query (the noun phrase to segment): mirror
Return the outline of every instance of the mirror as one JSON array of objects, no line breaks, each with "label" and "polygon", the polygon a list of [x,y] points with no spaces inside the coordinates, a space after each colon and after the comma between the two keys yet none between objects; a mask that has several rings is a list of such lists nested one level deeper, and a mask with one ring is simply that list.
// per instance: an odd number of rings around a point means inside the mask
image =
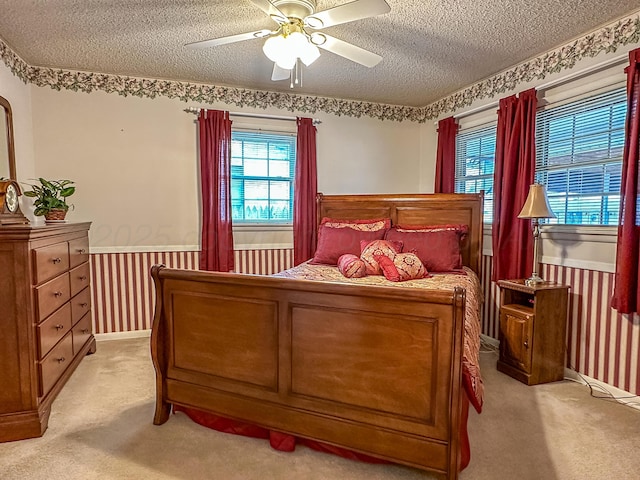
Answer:
[{"label": "mirror", "polygon": [[12,111],[9,103],[5,98],[0,96],[0,178],[17,180],[16,173],[12,118]]}]

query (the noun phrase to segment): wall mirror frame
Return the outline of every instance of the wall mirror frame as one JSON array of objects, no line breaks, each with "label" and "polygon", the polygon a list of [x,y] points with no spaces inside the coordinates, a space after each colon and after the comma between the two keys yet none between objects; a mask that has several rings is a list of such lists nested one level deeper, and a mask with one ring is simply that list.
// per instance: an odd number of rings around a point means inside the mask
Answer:
[{"label": "wall mirror frame", "polygon": [[0,125],[4,124],[5,134],[0,131],[0,177],[7,177],[12,180],[17,180],[15,160],[14,139],[13,131],[12,112],[10,102],[0,95]]}]

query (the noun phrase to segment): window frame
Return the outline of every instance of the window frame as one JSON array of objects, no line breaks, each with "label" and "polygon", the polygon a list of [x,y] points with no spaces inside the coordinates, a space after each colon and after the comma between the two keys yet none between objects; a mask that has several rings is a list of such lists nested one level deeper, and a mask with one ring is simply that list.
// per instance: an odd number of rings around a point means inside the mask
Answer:
[{"label": "window frame", "polygon": [[[232,220],[233,228],[236,228],[248,231],[285,230],[291,229],[293,224],[293,211],[295,180],[295,169],[297,141],[297,135],[295,132],[282,130],[266,130],[261,128],[240,127],[232,129],[231,183]],[[291,140],[288,142],[293,148],[293,154],[288,161],[290,162],[290,177],[272,177],[268,176],[234,175],[233,154],[233,143],[237,134],[256,137],[262,136],[287,137]],[[233,186],[233,181],[237,179],[255,181],[281,181],[285,180],[289,182],[289,190],[290,194],[289,203],[290,219],[239,219],[233,218],[233,207],[234,203]],[[242,196],[243,208],[247,208],[245,203],[246,197]],[[270,195],[267,201],[271,200]],[[242,190],[244,193],[244,186]]]}]

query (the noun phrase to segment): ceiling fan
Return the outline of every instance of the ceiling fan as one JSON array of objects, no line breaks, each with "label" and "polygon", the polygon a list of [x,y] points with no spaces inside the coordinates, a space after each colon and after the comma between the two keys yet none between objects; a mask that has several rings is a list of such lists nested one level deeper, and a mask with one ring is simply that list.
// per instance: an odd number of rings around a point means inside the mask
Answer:
[{"label": "ceiling fan", "polygon": [[263,50],[266,56],[274,62],[272,81],[290,79],[293,88],[295,71],[295,83],[299,83],[299,67],[300,61],[309,67],[320,55],[319,48],[336,54],[370,68],[376,65],[382,60],[381,56],[317,30],[390,12],[390,8],[385,0],[357,0],[325,10],[316,12],[316,0],[250,0],[279,25],[275,31],[266,29],[190,43],[185,46],[193,48],[206,48],[258,38],[266,38]]}]

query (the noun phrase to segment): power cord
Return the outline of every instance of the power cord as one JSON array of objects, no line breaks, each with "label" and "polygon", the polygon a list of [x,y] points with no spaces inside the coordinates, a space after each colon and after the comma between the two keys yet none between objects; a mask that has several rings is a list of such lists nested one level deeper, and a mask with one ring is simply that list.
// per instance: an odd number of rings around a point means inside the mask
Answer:
[{"label": "power cord", "polygon": [[570,366],[571,370],[573,370],[580,379],[580,380],[569,377],[564,377],[565,380],[573,381],[573,382],[588,386],[590,391],[590,396],[597,399],[613,401],[632,408],[640,409],[640,401],[625,401],[631,399],[640,399],[640,396],[636,395],[620,396],[616,396],[610,392],[607,388],[600,384],[588,381],[585,377],[575,370],[574,366]]}]

